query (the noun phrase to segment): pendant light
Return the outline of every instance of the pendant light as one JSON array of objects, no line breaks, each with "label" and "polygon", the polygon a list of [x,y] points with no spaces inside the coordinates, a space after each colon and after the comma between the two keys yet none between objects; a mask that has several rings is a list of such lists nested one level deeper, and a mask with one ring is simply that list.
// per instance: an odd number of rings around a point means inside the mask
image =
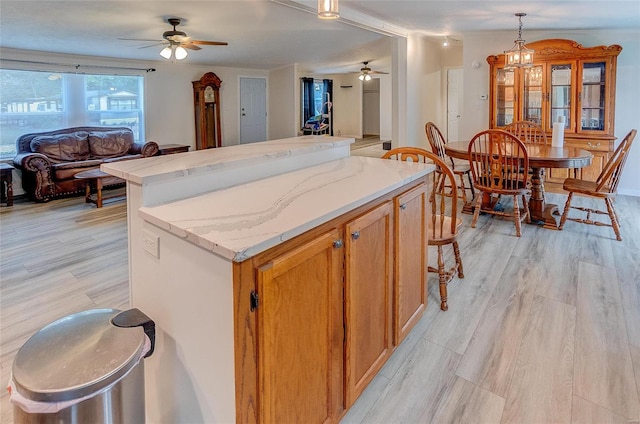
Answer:
[{"label": "pendant light", "polygon": [[525,47],[525,40],[522,39],[522,17],[527,15],[524,13],[517,13],[515,14],[519,19],[519,29],[518,36],[512,49],[505,51],[505,69],[509,69],[532,66],[533,62],[534,51]]},{"label": "pendant light", "polygon": [[338,0],[318,0],[318,11],[317,16],[322,19],[335,19],[339,18],[338,4]]}]

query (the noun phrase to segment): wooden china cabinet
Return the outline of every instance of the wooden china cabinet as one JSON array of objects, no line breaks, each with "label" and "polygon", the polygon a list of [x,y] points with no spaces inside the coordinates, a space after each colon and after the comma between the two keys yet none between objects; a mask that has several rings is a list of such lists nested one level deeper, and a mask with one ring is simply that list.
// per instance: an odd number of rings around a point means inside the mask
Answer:
[{"label": "wooden china cabinet", "polygon": [[192,82],[194,95],[194,103],[196,138],[196,149],[198,150],[210,148],[221,147],[222,143],[220,109],[220,102],[219,89],[222,82],[212,71],[204,74],[200,80]]},{"label": "wooden china cabinet", "polygon": [[[617,57],[623,48],[619,45],[584,47],[575,41],[562,39],[548,39],[529,43],[525,46],[535,51],[533,67],[506,69],[504,54],[488,56],[487,61],[490,66],[490,128],[501,128],[514,121],[529,120],[542,125],[550,140],[553,124],[562,116],[565,121],[565,143],[591,152],[594,157],[591,165],[578,170],[579,178],[594,181],[613,152],[614,144],[615,98]],[[548,169],[546,182],[561,183],[569,176],[573,176],[573,171],[568,169]]]}]

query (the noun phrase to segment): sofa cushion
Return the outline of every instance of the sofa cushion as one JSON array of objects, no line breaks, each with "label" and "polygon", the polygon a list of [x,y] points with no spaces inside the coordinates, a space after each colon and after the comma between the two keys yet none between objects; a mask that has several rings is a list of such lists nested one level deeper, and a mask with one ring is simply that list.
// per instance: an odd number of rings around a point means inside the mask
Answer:
[{"label": "sofa cushion", "polygon": [[67,134],[35,136],[30,143],[30,147],[33,152],[40,153],[46,156],[54,162],[60,162],[86,160],[89,156],[88,132],[80,131]]},{"label": "sofa cushion", "polygon": [[52,165],[52,177],[54,181],[57,181],[69,179],[73,179],[75,174],[79,172],[84,171],[95,168],[99,168],[103,161],[98,159],[88,160],[82,161],[61,163]]},{"label": "sofa cushion", "polygon": [[133,134],[131,131],[115,130],[116,131],[90,132],[88,136],[89,149],[91,158],[109,158],[121,156],[126,154],[134,143]]}]

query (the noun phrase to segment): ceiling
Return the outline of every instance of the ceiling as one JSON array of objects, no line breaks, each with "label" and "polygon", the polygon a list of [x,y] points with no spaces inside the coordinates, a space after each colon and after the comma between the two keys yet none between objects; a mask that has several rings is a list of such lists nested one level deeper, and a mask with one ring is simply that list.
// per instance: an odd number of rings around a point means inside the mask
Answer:
[{"label": "ceiling", "polygon": [[340,0],[341,21],[320,20],[312,13],[318,2],[305,0],[123,1],[115,0],[61,1],[1,0],[0,5],[0,47],[106,57],[159,61],[160,46],[141,48],[151,43],[120,40],[120,38],[161,39],[163,32],[172,29],[166,21],[169,17],[182,17],[182,23],[178,28],[197,40],[227,41],[229,46],[203,46],[202,50],[190,53],[186,61],[192,63],[242,68],[274,69],[298,62],[302,71],[323,73],[357,71],[363,61],[368,61],[373,69],[388,70],[391,42],[386,32],[402,33],[417,31],[425,36],[440,38],[447,35],[461,43],[467,32],[509,30],[516,39],[518,24],[514,12],[527,12],[523,22],[524,39],[528,30],[640,29],[640,0],[612,1],[540,0],[536,2],[511,1],[401,0]]}]

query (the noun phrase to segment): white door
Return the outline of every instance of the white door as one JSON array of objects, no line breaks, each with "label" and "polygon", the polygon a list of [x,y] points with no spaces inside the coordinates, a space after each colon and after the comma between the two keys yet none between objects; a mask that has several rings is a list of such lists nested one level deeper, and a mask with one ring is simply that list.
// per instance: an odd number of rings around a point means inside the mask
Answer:
[{"label": "white door", "polygon": [[267,127],[266,82],[266,78],[256,78],[240,77],[240,142],[241,144],[259,141],[265,141],[267,137]]},{"label": "white door", "polygon": [[447,133],[446,137],[449,142],[459,141],[459,127],[461,116],[461,107],[463,103],[463,68],[453,68],[447,70]]}]

